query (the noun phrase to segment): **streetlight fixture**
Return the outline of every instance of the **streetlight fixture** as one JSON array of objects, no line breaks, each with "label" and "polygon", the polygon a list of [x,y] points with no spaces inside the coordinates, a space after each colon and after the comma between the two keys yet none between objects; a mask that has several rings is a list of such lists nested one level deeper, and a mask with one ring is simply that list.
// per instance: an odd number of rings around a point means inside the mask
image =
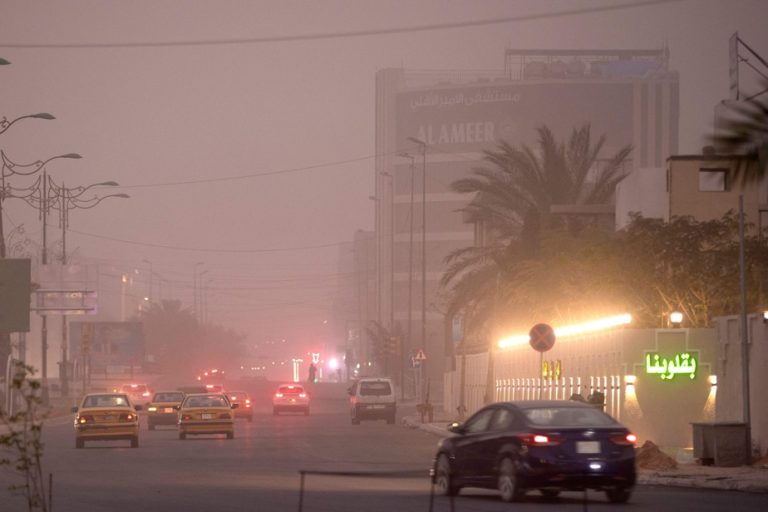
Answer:
[{"label": "streetlight fixture", "polygon": [[4,133],[8,129],[14,124],[22,119],[26,119],[30,118],[48,120],[53,120],[56,118],[52,114],[43,112],[45,113],[40,113],[22,116],[21,116],[10,121],[9,122],[5,116],[0,121],[0,134]]},{"label": "streetlight fixture", "polygon": [[680,327],[683,321],[683,313],[678,311],[674,311],[669,314],[669,318],[670,322],[673,327]]},{"label": "streetlight fixture", "polygon": [[[424,350],[427,350],[426,341],[426,248],[426,146],[426,142],[413,137],[409,137],[406,139],[420,145],[422,160],[422,246],[422,266],[421,270],[422,274],[422,298],[421,327],[421,343]],[[423,375],[423,366],[424,362],[422,361],[420,369]]]},{"label": "streetlight fixture", "polygon": [[[6,183],[6,178],[16,175],[21,176],[30,176],[44,169],[47,164],[56,159],[79,159],[83,157],[76,153],[71,153],[55,156],[42,161],[39,160],[30,164],[19,164],[8,158],[4,151],[0,150],[0,158],[2,162],[2,166],[0,174],[0,258],[6,258],[6,252],[2,203],[6,197],[12,197],[26,200],[36,192],[42,190],[46,185],[38,179],[31,187],[15,189]],[[43,249],[43,263],[45,263],[45,243]],[[35,116],[50,116],[50,114],[38,114]],[[8,126],[14,122],[22,118],[18,118],[10,123]]]}]

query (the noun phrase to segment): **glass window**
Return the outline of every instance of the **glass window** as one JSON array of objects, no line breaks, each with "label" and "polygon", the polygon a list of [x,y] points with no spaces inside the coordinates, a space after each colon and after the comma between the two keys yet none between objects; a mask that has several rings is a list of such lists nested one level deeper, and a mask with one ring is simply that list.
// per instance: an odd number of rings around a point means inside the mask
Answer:
[{"label": "glass window", "polygon": [[299,386],[282,386],[279,388],[279,392],[283,394],[299,394],[304,392],[303,387]]},{"label": "glass window", "polygon": [[594,426],[592,427],[614,425],[615,421],[612,418],[596,408],[576,407],[549,407],[545,408],[538,408],[526,409],[524,412],[528,420],[532,425],[543,426],[575,427],[584,426]]},{"label": "glass window", "polygon": [[726,191],[727,169],[699,169],[699,191]]},{"label": "glass window", "polygon": [[468,419],[464,426],[465,433],[479,433],[488,430],[489,423],[496,409],[484,409]]},{"label": "glass window", "polygon": [[82,408],[107,407],[129,407],[128,398],[124,395],[92,395],[85,398]]},{"label": "glass window", "polygon": [[515,429],[516,420],[516,416],[511,410],[504,408],[499,408],[493,417],[490,424],[489,430],[496,431],[503,431]]},{"label": "glass window", "polygon": [[359,394],[362,396],[376,396],[389,395],[392,393],[390,383],[386,381],[376,381],[372,382],[364,381],[360,383],[360,389]]}]

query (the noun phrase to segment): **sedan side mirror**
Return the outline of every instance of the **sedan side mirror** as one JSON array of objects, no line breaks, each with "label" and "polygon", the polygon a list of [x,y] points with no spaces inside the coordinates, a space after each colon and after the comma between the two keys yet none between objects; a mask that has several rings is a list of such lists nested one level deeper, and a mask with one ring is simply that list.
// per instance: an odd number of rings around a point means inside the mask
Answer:
[{"label": "sedan side mirror", "polygon": [[71,408],[71,413],[77,413],[78,411],[78,407],[75,406]]},{"label": "sedan side mirror", "polygon": [[464,430],[461,423],[455,421],[450,423],[449,423],[447,427],[447,430],[453,433],[459,434],[463,434]]},{"label": "sedan side mirror", "polygon": [[231,408],[234,409],[235,409],[239,408],[239,404],[237,403],[233,403],[235,404],[231,404]]}]

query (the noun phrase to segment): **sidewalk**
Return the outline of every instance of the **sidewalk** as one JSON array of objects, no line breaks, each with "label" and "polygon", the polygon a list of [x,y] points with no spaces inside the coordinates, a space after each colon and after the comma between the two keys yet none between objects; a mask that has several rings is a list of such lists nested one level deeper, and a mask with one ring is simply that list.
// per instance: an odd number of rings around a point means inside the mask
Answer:
[{"label": "sidewalk", "polygon": [[[679,464],[677,469],[660,471],[638,468],[638,485],[649,485],[726,490],[762,493],[768,493],[768,462],[764,461],[753,466],[728,467],[702,466],[695,463]],[[447,431],[447,424],[454,419],[447,415],[436,411],[432,423],[421,423],[420,416],[415,415],[402,417],[402,424],[409,428],[419,429],[442,437],[453,435]]]}]

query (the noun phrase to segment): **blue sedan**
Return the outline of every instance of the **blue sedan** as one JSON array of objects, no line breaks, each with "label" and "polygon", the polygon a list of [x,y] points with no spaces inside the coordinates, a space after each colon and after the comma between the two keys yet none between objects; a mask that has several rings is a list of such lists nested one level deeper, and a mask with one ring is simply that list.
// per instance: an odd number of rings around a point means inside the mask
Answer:
[{"label": "blue sedan", "polygon": [[520,501],[528,490],[538,490],[546,498],[555,498],[561,491],[590,489],[604,491],[610,503],[623,503],[629,500],[636,480],[635,449],[636,436],[601,410],[591,405],[574,401],[521,401],[495,403],[482,408],[462,424],[454,423],[448,427],[455,435],[443,439],[439,444],[431,472],[437,491],[445,496],[455,495],[462,487],[474,487],[499,489],[502,501]]}]

